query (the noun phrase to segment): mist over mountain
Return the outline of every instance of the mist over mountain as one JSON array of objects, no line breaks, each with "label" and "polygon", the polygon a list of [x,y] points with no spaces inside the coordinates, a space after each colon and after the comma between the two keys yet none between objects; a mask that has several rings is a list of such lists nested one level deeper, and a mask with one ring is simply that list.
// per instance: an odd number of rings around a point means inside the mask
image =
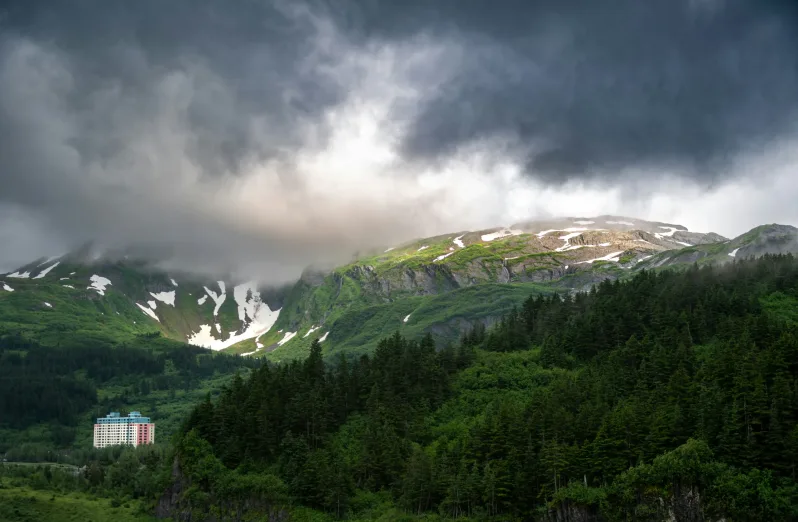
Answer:
[{"label": "mist over mountain", "polygon": [[143,2],[4,2],[0,14],[0,265],[9,271],[35,257],[56,255],[90,240],[111,249],[140,248],[174,260],[170,266],[208,274],[230,272],[280,283],[295,279],[306,264],[338,265],[358,251],[414,238],[556,216],[616,214],[677,223],[734,237],[764,222],[796,223],[795,130],[798,84],[796,8],[791,2],[728,0],[632,2],[576,7],[550,1],[493,3],[353,1],[342,5],[322,0],[246,2],[227,7],[210,1]]}]

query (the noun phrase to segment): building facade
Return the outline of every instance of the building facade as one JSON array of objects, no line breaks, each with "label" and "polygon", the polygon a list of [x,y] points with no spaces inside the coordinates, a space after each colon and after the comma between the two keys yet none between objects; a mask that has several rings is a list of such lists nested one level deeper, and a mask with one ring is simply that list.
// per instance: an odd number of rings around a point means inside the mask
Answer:
[{"label": "building facade", "polygon": [[137,446],[143,444],[150,444],[154,442],[154,423],[150,423],[150,418],[141,416],[140,412],[133,411],[126,417],[121,417],[119,412],[112,412],[103,418],[98,418],[94,428],[94,447],[99,448],[116,445],[130,445]]}]

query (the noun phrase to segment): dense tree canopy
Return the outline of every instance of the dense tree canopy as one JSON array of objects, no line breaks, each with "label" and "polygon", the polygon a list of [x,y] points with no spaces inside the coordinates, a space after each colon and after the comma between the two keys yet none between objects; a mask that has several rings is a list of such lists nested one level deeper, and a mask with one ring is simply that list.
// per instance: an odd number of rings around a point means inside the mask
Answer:
[{"label": "dense tree canopy", "polygon": [[[197,406],[184,428],[184,441],[206,440],[203,462],[217,461],[225,470],[282,480],[298,502],[342,517],[363,507],[364,495],[388,492],[396,505],[410,514],[435,511],[449,517],[507,516],[521,518],[584,515],[611,520],[663,518],[684,512],[688,517],[723,516],[735,519],[782,519],[797,516],[798,492],[795,481],[798,462],[798,313],[798,263],[790,256],[768,256],[759,260],[682,271],[644,272],[627,282],[604,282],[585,294],[532,298],[489,331],[477,327],[456,347],[436,348],[429,337],[415,342],[396,335],[381,342],[375,354],[352,361],[343,358],[326,367],[317,341],[307,361],[259,369],[246,381],[237,378],[216,403],[209,399]],[[223,497],[223,484],[210,477],[202,486],[210,503]],[[184,464],[193,470],[192,451],[178,451]]]}]

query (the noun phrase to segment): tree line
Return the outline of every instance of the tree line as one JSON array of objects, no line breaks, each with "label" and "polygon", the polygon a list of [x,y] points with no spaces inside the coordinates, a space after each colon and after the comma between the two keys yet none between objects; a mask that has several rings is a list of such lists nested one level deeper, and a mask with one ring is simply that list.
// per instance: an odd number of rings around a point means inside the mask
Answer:
[{"label": "tree line", "polygon": [[605,282],[584,293],[531,298],[489,331],[477,326],[456,345],[436,348],[430,336],[415,342],[397,334],[381,342],[373,355],[324,365],[320,344],[314,341],[309,359],[276,367],[261,367],[246,381],[237,378],[218,400],[199,403],[186,423],[178,447],[180,462],[202,492],[208,509],[222,500],[231,476],[265,480],[273,501],[289,495],[295,502],[342,517],[355,513],[370,495],[388,494],[394,507],[415,514],[434,512],[450,518],[565,519],[572,515],[594,520],[663,519],[682,512],[691,517],[717,516],[743,520],[755,516],[779,520],[797,516],[798,494],[798,333],[794,319],[798,303],[798,264],[792,256],[766,256],[761,259],[675,271],[644,272],[625,282]]}]

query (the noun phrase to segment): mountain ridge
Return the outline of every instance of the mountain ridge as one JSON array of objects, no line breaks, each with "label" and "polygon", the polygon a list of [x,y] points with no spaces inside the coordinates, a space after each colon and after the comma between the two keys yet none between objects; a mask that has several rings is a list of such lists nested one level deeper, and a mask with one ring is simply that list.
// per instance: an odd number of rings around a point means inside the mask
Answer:
[{"label": "mountain ridge", "polygon": [[332,270],[306,269],[294,284],[276,287],[225,279],[213,279],[160,271],[154,265],[120,252],[105,257],[89,246],[73,253],[37,260],[0,277],[0,328],[22,329],[47,338],[70,329],[68,315],[85,320],[93,315],[98,321],[92,332],[113,337],[107,330],[121,332],[118,336],[159,333],[166,337],[212,349],[269,358],[278,361],[304,356],[312,340],[320,337],[328,353],[366,351],[379,336],[400,329],[409,334],[433,333],[440,342],[452,341],[475,320],[488,325],[531,294],[585,290],[605,279],[621,279],[642,269],[661,269],[695,263],[720,263],[751,255],[770,253],[798,253],[798,229],[787,225],[763,225],[730,240],[714,233],[692,232],[682,225],[607,215],[590,218],[572,217],[518,223],[476,231],[465,231],[412,240],[384,249],[376,249]]}]

